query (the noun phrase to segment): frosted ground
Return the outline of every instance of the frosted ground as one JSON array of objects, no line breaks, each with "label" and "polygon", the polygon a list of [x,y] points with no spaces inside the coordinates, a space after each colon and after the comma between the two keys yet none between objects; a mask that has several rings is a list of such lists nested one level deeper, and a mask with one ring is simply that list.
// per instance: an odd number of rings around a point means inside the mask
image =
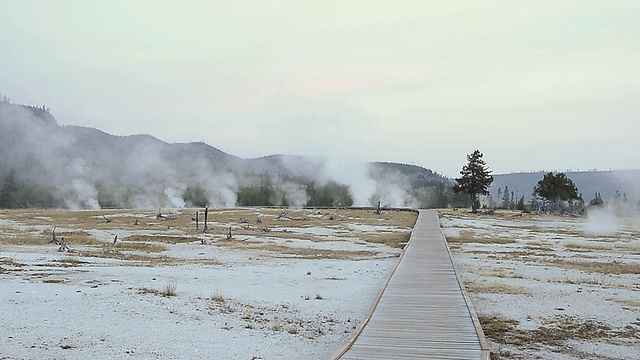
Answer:
[{"label": "frosted ground", "polygon": [[[402,245],[408,238],[416,216],[405,212],[390,212],[377,215],[365,210],[290,210],[278,220],[281,210],[233,209],[210,211],[207,233],[202,232],[203,216],[200,212],[199,232],[195,232],[195,209],[163,213],[159,219],[157,211],[2,211],[0,219],[0,359],[113,358],[326,359],[345,342],[370,305],[396,261]],[[493,216],[450,210],[440,212],[441,222],[459,271],[491,345],[494,359],[640,359],[640,221],[607,213],[593,214],[588,218],[554,217],[504,212]],[[50,241],[55,226],[57,239],[64,238],[72,251],[62,254]]]},{"label": "frosted ground", "polygon": [[473,215],[464,210],[454,211],[440,211],[441,224],[463,282],[469,293],[491,347],[492,359],[640,359],[640,219],[620,217],[608,211],[592,212],[585,218],[532,215],[509,212],[498,213],[494,216],[481,214]]},{"label": "frosted ground", "polygon": [[[381,215],[365,210],[287,210],[285,215],[274,209],[210,210],[207,233],[203,233],[203,213],[199,214],[199,227],[196,233],[195,210],[178,210],[158,215],[158,211],[0,211],[0,359],[110,359],[114,358],[161,359],[211,358],[216,359],[326,359],[346,341],[370,306],[396,261],[403,243],[408,239],[417,214],[407,212],[386,212]],[[49,244],[55,227],[56,240],[64,239],[71,251],[60,254],[57,245]]]}]

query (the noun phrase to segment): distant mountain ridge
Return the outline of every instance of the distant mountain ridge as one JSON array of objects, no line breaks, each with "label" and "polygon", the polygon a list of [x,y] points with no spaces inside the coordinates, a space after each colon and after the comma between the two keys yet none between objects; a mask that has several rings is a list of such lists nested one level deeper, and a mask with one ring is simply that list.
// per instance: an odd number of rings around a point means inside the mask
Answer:
[{"label": "distant mountain ridge", "polygon": [[[594,198],[597,191],[606,202],[612,202],[617,192],[622,195],[626,194],[633,201],[640,201],[640,170],[616,170],[614,171],[574,171],[564,172],[575,184],[583,198],[587,202]],[[516,202],[523,195],[527,203],[531,198],[533,190],[537,183],[548,172],[542,171],[537,172],[505,174],[500,174],[494,175],[494,181],[490,189],[490,191],[495,200],[498,198],[498,189],[500,188],[502,193],[507,186],[510,192],[513,191]]]},{"label": "distant mountain ridge", "polygon": [[[0,101],[0,185],[11,174],[32,193],[22,195],[27,201],[18,206],[64,206],[70,208],[97,208],[104,206],[151,208],[193,205],[185,194],[206,194],[207,200],[197,203],[215,206],[236,206],[248,197],[237,197],[242,193],[254,199],[259,191],[269,188],[268,204],[305,205],[313,194],[327,196],[317,192],[317,187],[340,185],[331,191],[348,191],[354,205],[375,206],[379,200],[383,206],[430,207],[465,206],[466,196],[451,193],[453,181],[429,169],[401,163],[375,162],[364,164],[336,164],[326,159],[277,154],[251,159],[243,159],[201,142],[187,143],[167,143],[149,135],[114,136],[98,129],[76,126],[59,126],[56,120],[44,107],[26,106]],[[640,199],[640,169],[627,171],[567,172],[587,203],[598,191],[606,201],[611,201],[617,192],[628,195],[634,202]],[[490,190],[494,199],[499,202],[497,189],[513,191],[516,202],[523,195],[528,202],[536,182],[543,178],[544,172],[496,174]],[[331,204],[344,204],[345,197],[334,194],[336,198]]]},{"label": "distant mountain ridge", "polygon": [[[273,155],[252,159],[243,159],[226,153],[205,143],[167,143],[149,135],[114,136],[98,129],[76,126],[59,126],[56,120],[45,108],[32,107],[0,102],[0,180],[11,174],[15,174],[16,181],[40,189],[70,208],[98,208],[102,206],[147,207],[179,207],[185,205],[185,193],[198,188],[198,194],[207,194],[208,203],[214,206],[236,206],[241,188],[271,187],[273,204],[284,203],[302,205],[309,196],[308,184],[317,183],[311,190],[333,183],[340,184],[349,190],[357,205],[373,205],[381,198],[383,205],[404,206],[435,206],[436,192],[443,193],[449,180],[427,169],[415,166],[390,163],[378,163],[337,166],[324,159],[285,155]],[[38,204],[44,201],[27,196],[30,204]]]}]

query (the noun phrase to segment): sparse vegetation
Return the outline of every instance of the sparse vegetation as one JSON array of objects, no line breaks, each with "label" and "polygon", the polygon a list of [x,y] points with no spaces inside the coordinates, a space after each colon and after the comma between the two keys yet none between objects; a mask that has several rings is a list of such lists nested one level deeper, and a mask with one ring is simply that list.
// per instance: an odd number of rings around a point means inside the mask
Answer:
[{"label": "sparse vegetation", "polygon": [[0,258],[0,274],[7,273],[13,271],[19,271],[24,265],[25,264],[19,263],[10,258],[5,257],[1,257],[3,258]]},{"label": "sparse vegetation", "polygon": [[516,243],[516,239],[508,237],[505,237],[487,234],[488,235],[479,235],[475,232],[470,230],[463,230],[459,232],[459,236],[447,236],[446,238],[449,243],[471,243],[494,244],[505,244]]},{"label": "sparse vegetation", "polygon": [[[221,264],[214,256],[222,256],[232,250],[249,264],[266,264],[261,260],[268,257],[284,259],[267,262],[282,264],[293,258],[295,262],[305,259],[347,259],[354,268],[375,258],[377,264],[387,266],[400,251],[394,246],[394,237],[406,242],[418,214],[412,212],[383,210],[378,216],[371,210],[345,209],[285,209],[286,215],[277,219],[284,209],[210,209],[208,232],[196,234],[192,218],[195,211],[190,209],[169,211],[162,208],[163,218],[157,218],[158,210],[141,211],[135,210],[67,211],[38,209],[26,211],[0,211],[3,220],[0,231],[20,239],[15,244],[2,241],[3,250],[23,252],[41,253],[42,257],[29,257],[26,265],[12,257],[0,257],[0,272],[41,286],[60,295],[51,295],[53,303],[67,295],[80,297],[111,293],[119,298],[118,303],[134,301],[131,307],[114,307],[119,314],[147,314],[145,321],[154,322],[153,318],[169,315],[177,321],[192,321],[199,324],[210,323],[212,331],[246,331],[290,334],[303,340],[326,341],[327,337],[350,332],[357,321],[352,314],[350,322],[333,315],[315,314],[300,310],[298,303],[269,303],[268,299],[235,300],[227,293],[215,291],[219,284],[216,279],[204,279],[218,274],[216,265],[224,265],[226,273],[234,268],[231,264]],[[309,281],[344,286],[356,276],[366,277],[370,275],[335,269],[326,273],[310,268],[300,273],[301,278],[309,270],[314,272]],[[300,286],[299,294],[309,297],[307,305],[324,309],[332,307],[323,287],[304,287]],[[161,280],[173,272],[197,268],[203,270],[186,278],[189,287]],[[67,254],[59,254],[55,245],[47,243],[55,226],[57,238],[64,236],[71,249]],[[106,342],[116,346],[121,340],[119,336],[107,338],[96,333],[91,344]],[[202,283],[205,296],[191,292],[195,283]],[[146,273],[144,281],[130,279],[129,273]],[[225,240],[229,226],[233,227],[233,239]],[[130,267],[162,267],[157,269],[134,269]],[[183,311],[183,306],[191,306],[189,311]],[[261,230],[266,227],[272,229],[268,233]],[[118,267],[129,267],[122,273]],[[17,298],[25,295],[15,292]],[[200,238],[208,240],[203,245]],[[181,273],[176,278],[184,279]]]},{"label": "sparse vegetation", "polygon": [[175,283],[174,282],[170,282],[165,285],[160,294],[165,297],[169,297],[176,296],[178,295],[177,291],[177,287]]},{"label": "sparse vegetation", "polygon": [[211,296],[210,300],[217,303],[222,304],[225,302],[225,297],[221,294],[217,293],[212,296]]},{"label": "sparse vegetation", "polygon": [[[526,214],[513,218],[508,211],[491,214],[473,214],[445,211],[441,217],[443,228],[451,250],[465,287],[470,295],[486,337],[491,341],[492,359],[523,358],[554,358],[560,354],[582,358],[607,358],[602,350],[593,349],[587,350],[582,345],[602,343],[622,348],[632,346],[640,328],[628,315],[630,311],[638,311],[640,307],[633,294],[633,286],[629,281],[640,273],[637,257],[638,248],[634,243],[637,225],[623,222],[616,234],[600,235],[584,233],[586,219],[575,217]],[[606,314],[598,309],[612,309]],[[501,240],[492,243],[491,238]],[[629,323],[619,322],[626,318]]]},{"label": "sparse vegetation", "polygon": [[138,293],[143,294],[148,294],[166,297],[170,297],[177,296],[177,289],[175,283],[169,282],[161,290],[157,289],[148,287],[142,287],[138,289]]},{"label": "sparse vegetation", "polygon": [[640,266],[633,264],[622,263],[614,261],[610,262],[588,261],[582,261],[568,260],[556,260],[549,262],[549,263],[562,268],[573,269],[583,271],[587,273],[613,274],[617,275],[628,274],[640,274]]},{"label": "sparse vegetation", "polygon": [[570,340],[589,340],[606,339],[614,336],[614,333],[609,325],[592,319],[581,319],[577,317],[560,315],[549,318],[543,319],[543,324],[536,329],[530,330],[523,330],[519,328],[519,321],[512,319],[508,319],[495,315],[490,316],[482,315],[479,318],[482,328],[486,336],[497,343],[515,345],[537,350],[541,346],[563,347]]}]

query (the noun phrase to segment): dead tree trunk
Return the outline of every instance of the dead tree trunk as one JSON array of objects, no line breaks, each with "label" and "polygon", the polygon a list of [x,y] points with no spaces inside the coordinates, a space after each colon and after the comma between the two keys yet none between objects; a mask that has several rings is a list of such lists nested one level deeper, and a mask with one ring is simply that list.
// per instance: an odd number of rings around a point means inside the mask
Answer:
[{"label": "dead tree trunk", "polygon": [[52,232],[52,240],[48,243],[51,244],[60,245],[59,241],[56,238],[55,231],[56,227],[55,226]]},{"label": "dead tree trunk", "polygon": [[204,223],[204,227],[203,232],[206,232],[208,229],[208,207],[205,207]]},{"label": "dead tree trunk", "polygon": [[195,216],[196,228],[196,232],[200,231],[199,230],[199,213],[200,212],[196,211]]},{"label": "dead tree trunk", "polygon": [[64,240],[64,238],[61,238],[59,242],[60,246],[58,249],[58,252],[67,252],[69,249]]}]

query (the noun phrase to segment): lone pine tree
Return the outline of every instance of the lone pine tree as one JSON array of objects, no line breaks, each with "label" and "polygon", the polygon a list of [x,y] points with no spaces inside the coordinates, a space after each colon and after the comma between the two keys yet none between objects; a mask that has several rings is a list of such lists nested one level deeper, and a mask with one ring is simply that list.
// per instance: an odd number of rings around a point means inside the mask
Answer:
[{"label": "lone pine tree", "polygon": [[475,150],[472,154],[467,155],[467,164],[463,166],[462,170],[460,171],[461,177],[455,179],[456,183],[453,187],[453,191],[456,193],[464,193],[469,194],[472,205],[472,212],[476,213],[479,206],[478,195],[485,195],[490,194],[488,190],[494,178],[484,160],[482,159],[483,155],[479,150]]}]

